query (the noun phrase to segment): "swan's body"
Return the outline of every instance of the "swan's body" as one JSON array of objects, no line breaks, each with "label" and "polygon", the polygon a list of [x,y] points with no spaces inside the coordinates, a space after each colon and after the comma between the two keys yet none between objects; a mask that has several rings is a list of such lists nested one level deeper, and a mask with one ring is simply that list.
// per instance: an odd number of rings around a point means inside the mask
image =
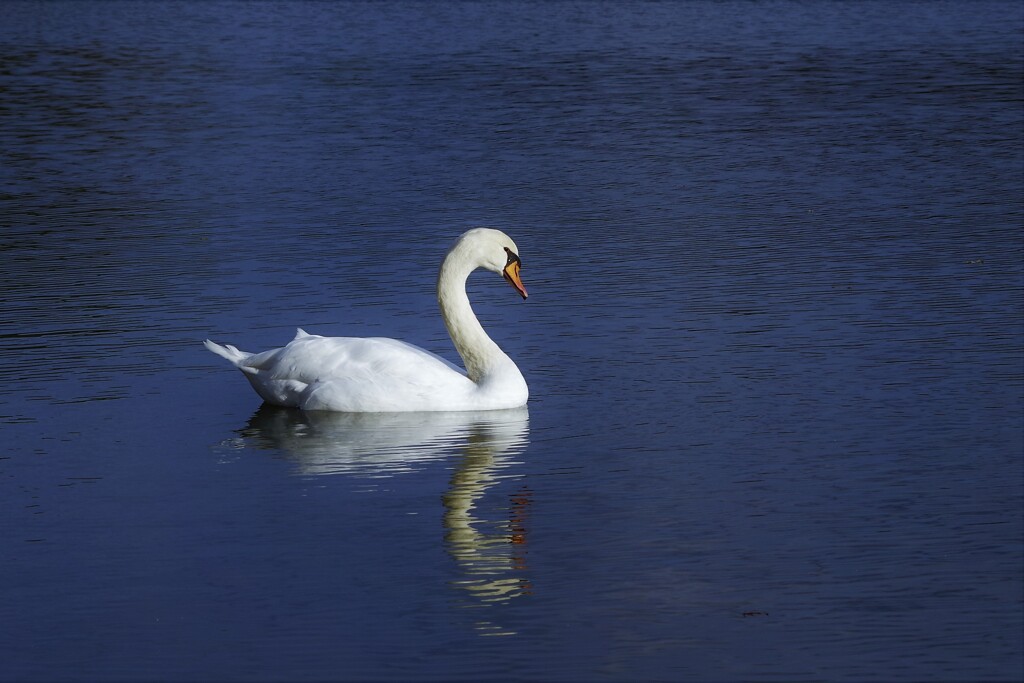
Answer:
[{"label": "swan's body", "polygon": [[520,262],[515,244],[500,231],[480,228],[465,233],[450,249],[441,266],[437,284],[438,299],[446,327],[466,367],[465,371],[432,353],[405,342],[383,338],[322,337],[299,330],[294,340],[284,347],[253,354],[206,340],[205,347],[232,362],[243,372],[259,395],[270,404],[304,409],[355,412],[457,411],[507,409],[524,405],[528,398],[528,387],[516,364],[487,336],[471,308],[465,287],[469,274],[479,266],[500,273],[526,298],[526,292],[519,277]]}]

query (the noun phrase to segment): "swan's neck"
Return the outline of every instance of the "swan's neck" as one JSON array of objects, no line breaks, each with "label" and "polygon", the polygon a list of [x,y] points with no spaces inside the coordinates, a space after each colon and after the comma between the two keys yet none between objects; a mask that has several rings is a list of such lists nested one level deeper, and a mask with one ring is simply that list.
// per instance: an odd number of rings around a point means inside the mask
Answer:
[{"label": "swan's neck", "polygon": [[469,274],[477,267],[457,248],[448,254],[442,265],[438,279],[437,293],[442,315],[449,334],[464,363],[469,378],[478,384],[487,377],[510,366],[519,374],[511,360],[486,333],[473,311],[466,292],[466,284]]}]

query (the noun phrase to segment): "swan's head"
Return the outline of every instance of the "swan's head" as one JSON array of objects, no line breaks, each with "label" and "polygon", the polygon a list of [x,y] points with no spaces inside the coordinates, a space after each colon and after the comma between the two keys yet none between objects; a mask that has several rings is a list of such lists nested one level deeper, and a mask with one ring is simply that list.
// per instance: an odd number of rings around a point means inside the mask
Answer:
[{"label": "swan's head", "polygon": [[521,262],[516,245],[509,237],[499,230],[487,228],[477,228],[464,233],[452,248],[450,255],[458,254],[471,261],[474,267],[481,267],[502,275],[525,300],[528,295],[520,277]]}]

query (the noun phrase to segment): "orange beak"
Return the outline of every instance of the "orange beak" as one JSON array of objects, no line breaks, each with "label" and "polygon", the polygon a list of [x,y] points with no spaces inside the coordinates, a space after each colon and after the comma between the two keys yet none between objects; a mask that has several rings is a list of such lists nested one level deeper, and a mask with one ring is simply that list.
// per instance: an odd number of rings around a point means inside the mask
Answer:
[{"label": "orange beak", "polygon": [[521,295],[523,299],[527,298],[528,294],[520,278],[520,262],[517,260],[513,260],[502,271],[503,276],[517,291]]}]

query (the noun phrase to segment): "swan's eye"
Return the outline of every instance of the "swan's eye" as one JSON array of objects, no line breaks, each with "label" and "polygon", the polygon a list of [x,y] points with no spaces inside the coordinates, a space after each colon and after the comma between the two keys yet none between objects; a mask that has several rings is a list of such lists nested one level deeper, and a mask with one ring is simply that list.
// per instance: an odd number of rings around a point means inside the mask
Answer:
[{"label": "swan's eye", "polygon": [[508,259],[506,263],[506,267],[513,263],[520,263],[520,259],[517,254],[516,254],[507,247],[504,248],[508,256]]}]

